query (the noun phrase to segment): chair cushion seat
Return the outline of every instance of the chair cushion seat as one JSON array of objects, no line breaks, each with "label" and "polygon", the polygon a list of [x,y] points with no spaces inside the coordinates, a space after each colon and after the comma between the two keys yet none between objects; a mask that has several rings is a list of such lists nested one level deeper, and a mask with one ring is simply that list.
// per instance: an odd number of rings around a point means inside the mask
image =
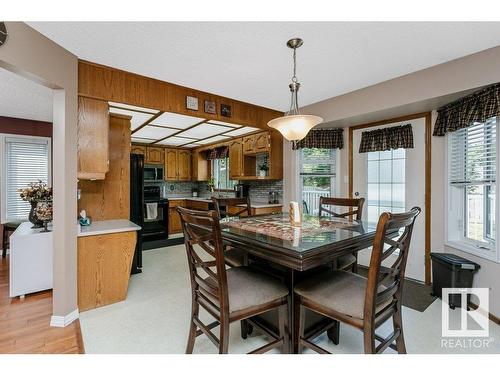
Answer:
[{"label": "chair cushion seat", "polygon": [[288,289],[277,279],[248,267],[235,267],[227,270],[228,295],[229,301],[229,312],[232,313],[252,307],[254,307],[268,303],[286,296],[289,294]]},{"label": "chair cushion seat", "polygon": [[357,257],[353,254],[347,254],[337,258],[337,269],[342,270],[343,270],[351,266],[357,262]]},{"label": "chair cushion seat", "polygon": [[[294,289],[295,293],[327,308],[348,316],[359,319],[363,319],[366,288],[367,284],[367,279],[354,273],[343,271],[334,271],[316,275],[305,280],[297,285]],[[376,311],[376,313],[391,303],[392,298],[378,305]],[[383,286],[379,286],[379,292],[387,288]]]}]

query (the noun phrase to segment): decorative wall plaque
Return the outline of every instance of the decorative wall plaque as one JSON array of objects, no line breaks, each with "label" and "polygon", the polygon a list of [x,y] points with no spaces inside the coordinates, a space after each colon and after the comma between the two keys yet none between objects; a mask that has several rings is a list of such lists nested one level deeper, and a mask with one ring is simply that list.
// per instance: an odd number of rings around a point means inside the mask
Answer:
[{"label": "decorative wall plaque", "polygon": [[198,109],[198,98],[189,96],[187,96],[186,99],[186,108],[188,109],[197,111]]}]

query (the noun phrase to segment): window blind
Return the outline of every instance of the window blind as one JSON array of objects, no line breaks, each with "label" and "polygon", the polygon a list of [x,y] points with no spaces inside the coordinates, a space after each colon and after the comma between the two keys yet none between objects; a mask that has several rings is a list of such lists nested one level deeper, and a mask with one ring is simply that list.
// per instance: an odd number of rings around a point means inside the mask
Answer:
[{"label": "window blind", "polygon": [[5,138],[6,182],[6,220],[10,221],[15,220],[26,220],[30,210],[30,204],[22,200],[19,195],[18,189],[26,187],[29,183],[41,180],[44,182],[49,182],[49,140],[30,138]]},{"label": "window blind", "polygon": [[495,183],[496,179],[496,118],[494,117],[483,123],[476,123],[469,127],[458,130],[451,134],[450,176],[450,184],[455,186],[478,185],[486,185]]},{"label": "window blind", "polygon": [[319,176],[317,175],[335,176],[336,168],[336,161],[335,157],[336,153],[334,149],[304,148],[300,150],[300,174],[305,176],[310,175]]}]

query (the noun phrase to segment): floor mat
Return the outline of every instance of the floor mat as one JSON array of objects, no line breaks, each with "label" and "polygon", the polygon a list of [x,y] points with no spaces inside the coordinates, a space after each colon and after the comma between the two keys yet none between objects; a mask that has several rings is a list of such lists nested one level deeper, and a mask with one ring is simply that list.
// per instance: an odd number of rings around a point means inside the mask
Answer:
[{"label": "floor mat", "polygon": [[[403,305],[412,309],[422,312],[426,310],[436,299],[438,297],[431,296],[432,287],[415,281],[406,279],[403,288]],[[367,277],[368,269],[364,267],[358,265],[358,272],[362,277]]]}]

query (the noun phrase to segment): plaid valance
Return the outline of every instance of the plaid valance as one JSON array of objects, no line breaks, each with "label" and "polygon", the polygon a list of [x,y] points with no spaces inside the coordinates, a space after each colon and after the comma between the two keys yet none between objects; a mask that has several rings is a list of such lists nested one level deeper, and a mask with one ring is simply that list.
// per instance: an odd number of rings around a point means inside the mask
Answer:
[{"label": "plaid valance", "polygon": [[343,149],[343,128],[337,128],[335,129],[326,129],[310,130],[306,137],[299,141],[293,141],[292,145],[292,149],[295,150],[305,148],[338,149]]},{"label": "plaid valance", "polygon": [[226,146],[221,146],[223,147],[218,147],[207,151],[207,160],[219,159],[223,159],[228,157],[229,152],[229,148]]},{"label": "plaid valance", "polygon": [[359,153],[363,153],[377,151],[383,151],[401,148],[414,148],[412,127],[410,123],[406,125],[403,125],[362,132],[361,142],[359,149]]},{"label": "plaid valance", "polygon": [[471,126],[475,123],[481,123],[490,118],[500,115],[500,82],[465,97],[459,99],[449,104],[438,109],[438,116],[434,127],[433,136],[443,136],[447,133]]}]

